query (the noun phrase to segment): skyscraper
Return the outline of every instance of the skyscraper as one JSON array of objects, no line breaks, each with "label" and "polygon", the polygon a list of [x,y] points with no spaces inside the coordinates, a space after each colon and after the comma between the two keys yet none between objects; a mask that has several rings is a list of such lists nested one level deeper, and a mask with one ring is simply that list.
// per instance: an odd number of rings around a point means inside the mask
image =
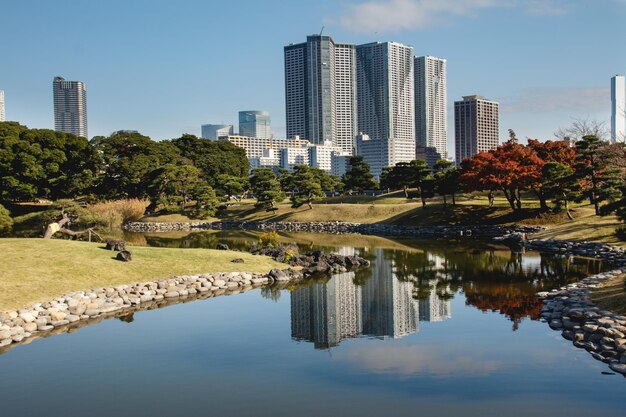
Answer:
[{"label": "skyscraper", "polygon": [[326,141],[331,141],[346,152],[353,153],[355,136],[357,132],[356,103],[356,45],[335,43],[330,36],[314,35],[308,37],[305,43],[287,45],[284,49],[285,71],[285,89],[287,137],[301,136],[315,144],[322,144]]},{"label": "skyscraper", "polygon": [[5,111],[5,98],[4,91],[2,90],[0,90],[0,122],[2,122],[6,120]]},{"label": "skyscraper", "polygon": [[429,56],[416,57],[414,61],[415,71],[415,122],[417,154],[423,153],[427,155],[431,153],[424,148],[430,148],[436,155],[435,159],[447,159],[447,100],[446,59]]},{"label": "skyscraper", "polygon": [[80,81],[67,81],[62,77],[58,76],[53,79],[54,112],[55,122],[55,130],[61,132],[72,133],[78,136],[88,138],[87,125],[87,112],[86,87],[84,83]]},{"label": "skyscraper", "polygon": [[242,136],[252,137],[262,139],[267,139],[271,138],[271,122],[269,113],[265,111],[239,111],[239,135]]},{"label": "skyscraper", "polygon": [[[415,159],[415,129],[413,48],[394,42],[377,42],[357,46],[357,75],[358,121],[359,132],[370,137],[370,142],[362,142],[368,146],[378,147],[380,141],[385,141],[382,157],[383,166],[394,165],[399,162],[407,162]],[[379,176],[382,168],[366,160],[371,165],[373,175]]]},{"label": "skyscraper", "polygon": [[496,148],[499,144],[499,103],[487,100],[483,96],[474,95],[470,96],[464,96],[462,101],[455,101],[455,144],[456,161],[459,165],[463,160],[480,152]]},{"label": "skyscraper", "polygon": [[201,137],[207,139],[214,140],[218,140],[220,137],[233,135],[234,132],[233,125],[213,124],[206,124],[201,126]]},{"label": "skyscraper", "polygon": [[615,75],[611,80],[611,140],[613,143],[620,142],[625,142],[626,138],[626,86],[625,77],[621,75]]}]

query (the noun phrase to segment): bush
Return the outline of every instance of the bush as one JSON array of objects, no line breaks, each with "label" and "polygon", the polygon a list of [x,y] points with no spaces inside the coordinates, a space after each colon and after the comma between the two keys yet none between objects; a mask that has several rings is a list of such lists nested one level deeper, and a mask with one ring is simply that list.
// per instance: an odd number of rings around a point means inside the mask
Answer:
[{"label": "bush", "polygon": [[134,199],[126,199],[122,200],[116,200],[99,202],[88,206],[88,211],[94,215],[107,220],[107,223],[110,228],[120,226],[124,223],[131,221],[137,221],[143,217],[146,209],[150,203],[148,200]]},{"label": "bush", "polygon": [[262,247],[273,247],[278,246],[279,240],[279,236],[277,232],[275,231],[270,231],[268,232],[262,233],[259,237],[259,245]]},{"label": "bush", "polygon": [[4,236],[9,234],[12,230],[13,226],[13,220],[10,216],[10,213],[4,206],[0,205],[0,236]]}]

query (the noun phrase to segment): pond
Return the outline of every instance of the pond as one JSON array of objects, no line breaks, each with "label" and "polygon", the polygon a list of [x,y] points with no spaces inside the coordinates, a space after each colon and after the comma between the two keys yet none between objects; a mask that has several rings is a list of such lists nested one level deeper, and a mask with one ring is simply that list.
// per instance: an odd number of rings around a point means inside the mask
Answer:
[{"label": "pond", "polygon": [[[372,267],[282,288],[264,288],[237,295],[212,298],[106,320],[73,333],[50,337],[16,348],[0,356],[0,415],[5,416],[315,416],[408,416],[423,415],[456,416],[623,415],[626,404],[626,379],[619,375],[607,375],[608,367],[567,341],[540,320],[541,305],[533,294],[554,288],[609,267],[595,260],[532,253],[513,253],[504,247],[477,242],[418,241],[331,235],[284,234],[283,240],[297,242],[303,250],[320,248],[345,254],[356,253],[372,261]],[[214,247],[219,241],[241,249],[257,238],[254,232],[212,232],[186,235],[134,235],[135,242],[157,246],[184,247]]]}]

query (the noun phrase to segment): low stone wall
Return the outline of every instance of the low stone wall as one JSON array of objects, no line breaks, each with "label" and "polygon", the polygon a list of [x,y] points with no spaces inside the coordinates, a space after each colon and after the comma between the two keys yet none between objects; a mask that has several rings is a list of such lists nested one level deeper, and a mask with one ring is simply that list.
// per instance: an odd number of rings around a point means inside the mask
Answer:
[{"label": "low stone wall", "polygon": [[609,272],[588,277],[580,281],[550,292],[538,293],[539,297],[543,298],[542,318],[546,320],[553,330],[561,331],[562,337],[573,342],[574,346],[587,350],[596,359],[608,364],[611,370],[626,376],[626,316],[620,315],[607,311],[601,311],[593,303],[590,297],[591,289],[595,288],[603,282],[623,273],[620,268]]},{"label": "low stone wall", "polygon": [[618,264],[626,263],[625,256],[626,251],[623,247],[619,247],[598,242],[575,241],[542,239],[531,239],[524,242],[524,247],[542,252],[568,254],[572,254],[578,256],[597,258]]},{"label": "low stone wall", "polygon": [[[243,292],[259,286],[267,285],[276,281],[270,274],[265,275],[242,272],[231,272],[184,276],[178,276],[168,279],[151,282],[140,283],[73,292],[44,303],[36,303],[29,307],[15,311],[0,313],[0,353],[11,345],[19,343],[29,343],[33,340],[53,333],[64,332],[76,327],[81,323],[89,322],[99,318],[115,315],[124,315],[147,306],[197,296],[215,296],[225,294]],[[285,276],[291,280],[300,279],[301,275],[295,271]]]},{"label": "low stone wall", "polygon": [[131,222],[124,225],[125,230],[133,232],[160,232],[181,231],[228,230],[238,229],[268,231],[269,230],[287,232],[307,232],[341,234],[357,233],[365,235],[439,238],[474,237],[491,238],[516,232],[523,233],[534,233],[544,229],[542,227],[526,226],[505,226],[487,225],[465,226],[406,226],[387,224],[369,224],[346,222],[299,222],[235,221],[220,221],[216,222],[191,222],[169,223],[145,222]]}]

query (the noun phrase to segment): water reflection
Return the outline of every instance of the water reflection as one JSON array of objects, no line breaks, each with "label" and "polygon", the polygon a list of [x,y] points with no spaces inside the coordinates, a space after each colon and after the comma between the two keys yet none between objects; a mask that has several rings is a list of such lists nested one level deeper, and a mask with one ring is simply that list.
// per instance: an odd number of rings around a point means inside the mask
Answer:
[{"label": "water reflection", "polygon": [[[555,256],[537,253],[514,253],[497,248],[474,250],[410,251],[375,248],[356,251],[372,261],[372,268],[332,276],[328,280],[306,283],[291,291],[291,335],[294,340],[311,342],[317,350],[336,347],[342,340],[364,336],[376,338],[399,338],[419,331],[419,322],[441,322],[452,318],[451,301],[456,294],[464,294],[466,305],[485,311],[498,312],[511,321],[513,331],[517,330],[523,318],[539,319],[542,305],[534,293],[563,285],[600,270],[602,266],[599,261]],[[355,253],[355,249],[346,247],[335,250],[343,254]]]}]

